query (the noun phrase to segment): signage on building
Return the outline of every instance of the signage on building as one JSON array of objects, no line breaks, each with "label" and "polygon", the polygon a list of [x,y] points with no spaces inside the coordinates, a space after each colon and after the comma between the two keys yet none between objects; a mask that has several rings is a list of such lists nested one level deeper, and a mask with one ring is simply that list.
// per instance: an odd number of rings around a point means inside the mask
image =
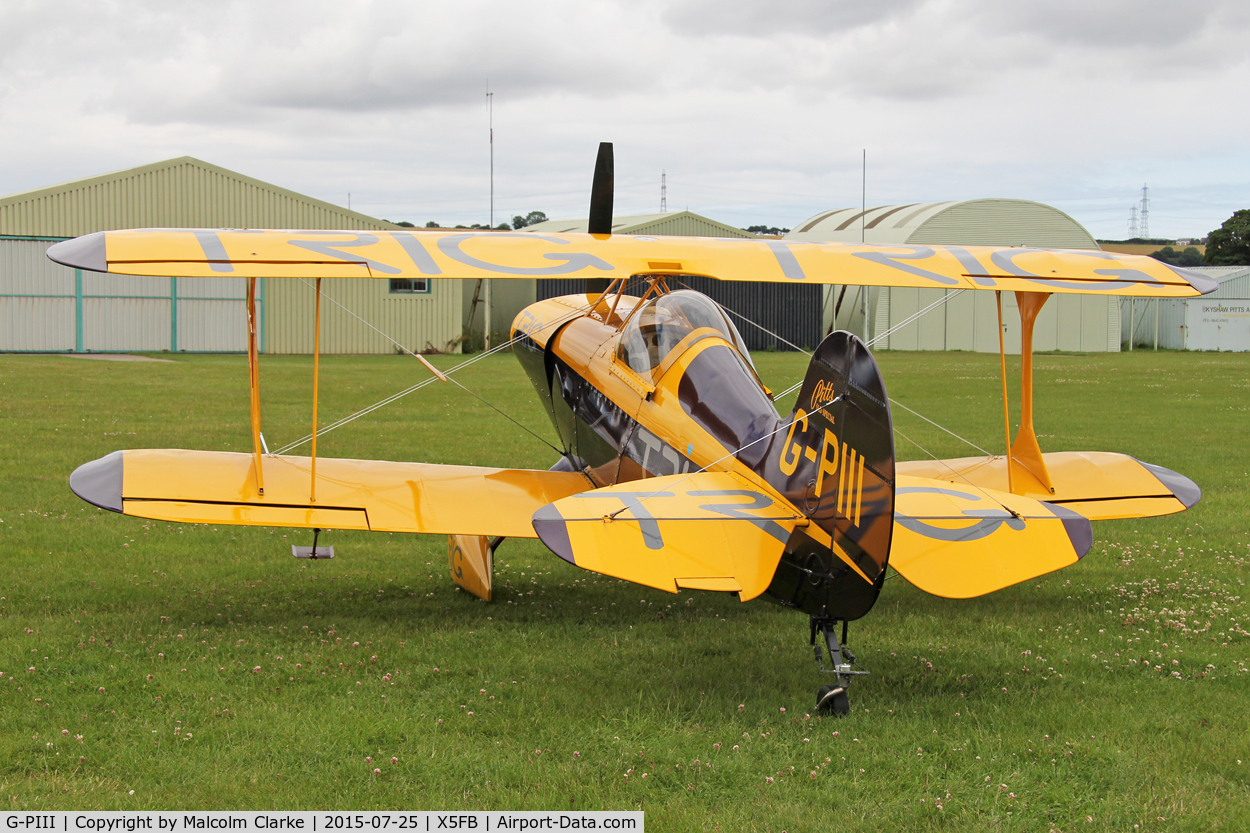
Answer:
[{"label": "signage on building", "polygon": [[1250,299],[1195,299],[1186,302],[1186,348],[1190,350],[1223,351],[1243,352],[1250,351]]}]

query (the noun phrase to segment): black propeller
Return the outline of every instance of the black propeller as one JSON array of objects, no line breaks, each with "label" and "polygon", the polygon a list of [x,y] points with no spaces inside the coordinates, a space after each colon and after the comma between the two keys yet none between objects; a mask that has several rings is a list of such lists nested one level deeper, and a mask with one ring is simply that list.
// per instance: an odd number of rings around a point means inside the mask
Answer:
[{"label": "black propeller", "polygon": [[609,142],[600,142],[593,180],[588,223],[588,232],[592,234],[610,234],[612,230],[614,175],[613,144]]},{"label": "black propeller", "polygon": [[[609,142],[600,142],[593,180],[587,231],[592,234],[611,234],[613,215],[614,172],[613,143]],[[585,282],[585,292],[590,293],[600,293],[606,290],[610,282],[608,278],[588,278]]]}]

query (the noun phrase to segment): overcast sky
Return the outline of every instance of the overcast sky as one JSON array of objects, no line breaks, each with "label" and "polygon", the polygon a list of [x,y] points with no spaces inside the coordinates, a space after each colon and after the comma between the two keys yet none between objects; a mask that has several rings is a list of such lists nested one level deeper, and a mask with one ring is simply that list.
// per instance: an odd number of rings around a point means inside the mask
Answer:
[{"label": "overcast sky", "polygon": [[1068,0],[1016,3],[993,0],[880,0],[548,2],[195,2],[3,0],[0,14],[0,193],[7,194],[187,154],[337,204],[390,220],[486,223],[490,209],[487,88],[494,92],[495,223],[535,209],[557,218],[585,216],[597,142],[615,142],[617,215],[659,211],[661,171],[668,171],[668,210],[689,209],[731,224],[793,226],[817,212],[861,203],[861,151],[866,148],[868,204],[993,197],[1028,198],[1061,207],[1101,238],[1126,238],[1129,210],[1149,183],[1153,237],[1203,236],[1250,199],[1250,2],[1225,0],[1184,5],[1160,0]]}]

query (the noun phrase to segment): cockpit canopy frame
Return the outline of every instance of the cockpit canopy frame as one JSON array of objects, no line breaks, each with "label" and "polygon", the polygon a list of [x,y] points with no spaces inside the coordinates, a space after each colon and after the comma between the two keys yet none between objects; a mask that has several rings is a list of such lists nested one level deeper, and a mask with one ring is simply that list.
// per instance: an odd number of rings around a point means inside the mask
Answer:
[{"label": "cockpit canopy frame", "polygon": [[657,381],[657,371],[667,364],[665,360],[676,350],[687,348],[702,335],[722,338],[734,348],[755,377],[759,379],[742,337],[722,308],[705,295],[692,290],[675,290],[646,299],[633,310],[623,327],[615,358],[643,380]]}]

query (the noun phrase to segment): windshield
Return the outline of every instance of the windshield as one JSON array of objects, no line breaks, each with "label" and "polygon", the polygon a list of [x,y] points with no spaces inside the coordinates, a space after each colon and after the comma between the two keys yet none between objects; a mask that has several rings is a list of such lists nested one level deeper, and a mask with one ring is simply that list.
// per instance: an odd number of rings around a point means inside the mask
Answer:
[{"label": "windshield", "polygon": [[651,373],[686,336],[698,329],[710,329],[732,344],[741,357],[754,369],[748,352],[739,333],[720,307],[707,297],[695,291],[681,290],[662,295],[647,302],[631,317],[624,330],[618,348],[618,359],[643,378],[651,378]]}]

